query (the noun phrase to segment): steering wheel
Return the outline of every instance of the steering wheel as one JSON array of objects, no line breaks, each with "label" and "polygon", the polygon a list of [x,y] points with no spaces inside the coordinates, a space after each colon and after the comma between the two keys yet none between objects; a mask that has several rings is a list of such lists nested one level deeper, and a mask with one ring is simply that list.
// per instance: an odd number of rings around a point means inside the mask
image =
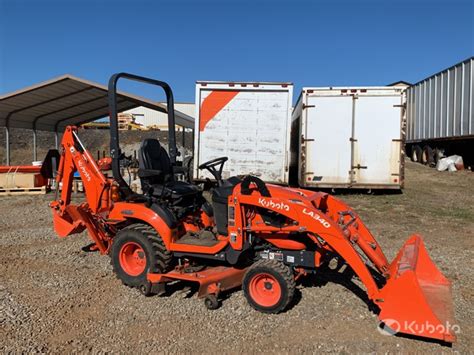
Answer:
[{"label": "steering wheel", "polygon": [[222,183],[222,173],[224,165],[224,164],[228,159],[228,157],[220,157],[208,161],[199,165],[198,168],[201,169],[205,169],[209,171],[211,173],[218,183],[220,186]]}]

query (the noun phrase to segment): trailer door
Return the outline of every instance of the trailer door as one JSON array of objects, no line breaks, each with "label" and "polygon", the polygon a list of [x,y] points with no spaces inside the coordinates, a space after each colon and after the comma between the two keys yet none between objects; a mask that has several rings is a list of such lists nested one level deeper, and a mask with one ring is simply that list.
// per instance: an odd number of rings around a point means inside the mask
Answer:
[{"label": "trailer door", "polygon": [[306,146],[305,169],[303,169],[301,178],[306,186],[345,185],[350,184],[351,150],[351,145],[350,143],[352,122],[352,96],[314,96],[308,95],[304,114],[305,118],[305,128],[303,132],[303,142]]},{"label": "trailer door", "polygon": [[[223,103],[204,127],[200,128],[198,160],[196,166],[217,157],[227,156],[230,160],[224,165],[223,177],[252,174],[259,177],[266,182],[287,183],[287,162],[289,111],[290,98],[288,90],[250,90],[232,91],[226,90],[201,90],[200,107],[200,120],[205,109],[204,105],[205,99],[212,94],[218,97],[220,92],[227,93],[232,92],[236,94],[226,100],[218,99]],[[211,176],[206,170],[198,170],[196,176],[201,179]]]},{"label": "trailer door", "polygon": [[355,108],[354,137],[355,141],[353,155],[354,153],[354,183],[357,185],[372,184],[380,184],[399,185],[400,148],[401,128],[401,99],[399,95],[397,96],[359,96],[356,101]]}]

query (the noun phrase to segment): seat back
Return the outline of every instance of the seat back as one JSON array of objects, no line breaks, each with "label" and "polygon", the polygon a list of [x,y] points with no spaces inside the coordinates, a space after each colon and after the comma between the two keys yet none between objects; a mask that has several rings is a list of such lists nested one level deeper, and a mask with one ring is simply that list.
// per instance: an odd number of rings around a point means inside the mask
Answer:
[{"label": "seat back", "polygon": [[142,184],[144,183],[148,185],[163,184],[173,180],[172,168],[168,154],[164,148],[160,144],[158,140],[150,138],[143,141],[139,150],[139,169],[157,170],[161,171],[161,174],[145,178],[142,178]]}]

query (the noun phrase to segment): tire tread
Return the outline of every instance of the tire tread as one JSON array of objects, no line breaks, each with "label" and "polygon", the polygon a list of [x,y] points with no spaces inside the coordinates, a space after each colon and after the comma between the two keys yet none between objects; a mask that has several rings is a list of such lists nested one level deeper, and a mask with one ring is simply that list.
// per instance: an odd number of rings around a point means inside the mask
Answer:
[{"label": "tire tread", "polygon": [[[149,241],[155,255],[155,262],[150,267],[150,272],[163,273],[168,272],[171,268],[172,257],[172,253],[167,249],[161,237],[153,227],[149,225],[142,223],[136,223],[128,226],[122,229],[121,231],[130,230],[139,232],[145,236]],[[124,284],[131,287],[135,287],[132,285],[125,280],[120,277],[112,258],[111,259],[111,263],[114,273],[119,280]],[[119,235],[120,231],[119,231],[115,239]]]},{"label": "tire tread", "polygon": [[[289,304],[292,300],[295,292],[296,284],[293,273],[289,267],[281,262],[274,260],[261,259],[254,263],[247,271],[247,273],[255,269],[260,268],[267,268],[275,271],[281,275],[285,283],[285,286],[288,291],[287,297],[284,302],[276,308],[271,310],[267,310],[259,309],[257,310],[267,313],[278,313],[282,311],[287,308]],[[249,300],[250,296],[247,291],[248,290],[243,286],[244,295],[247,300]]]}]

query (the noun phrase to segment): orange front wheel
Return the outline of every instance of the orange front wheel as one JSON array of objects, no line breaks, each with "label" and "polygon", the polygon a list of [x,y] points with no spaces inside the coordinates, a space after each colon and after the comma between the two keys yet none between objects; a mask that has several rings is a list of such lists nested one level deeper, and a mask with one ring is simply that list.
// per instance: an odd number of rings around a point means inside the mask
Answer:
[{"label": "orange front wheel", "polygon": [[257,274],[250,280],[249,287],[249,296],[259,304],[265,307],[273,307],[278,303],[281,298],[282,289],[276,277],[270,274],[265,273]]},{"label": "orange front wheel", "polygon": [[243,288],[244,294],[249,304],[257,310],[266,313],[278,313],[284,310],[291,301],[294,295],[295,285],[294,275],[290,268],[282,263],[275,260],[260,260],[253,264],[247,271],[244,277],[243,284]]}]

